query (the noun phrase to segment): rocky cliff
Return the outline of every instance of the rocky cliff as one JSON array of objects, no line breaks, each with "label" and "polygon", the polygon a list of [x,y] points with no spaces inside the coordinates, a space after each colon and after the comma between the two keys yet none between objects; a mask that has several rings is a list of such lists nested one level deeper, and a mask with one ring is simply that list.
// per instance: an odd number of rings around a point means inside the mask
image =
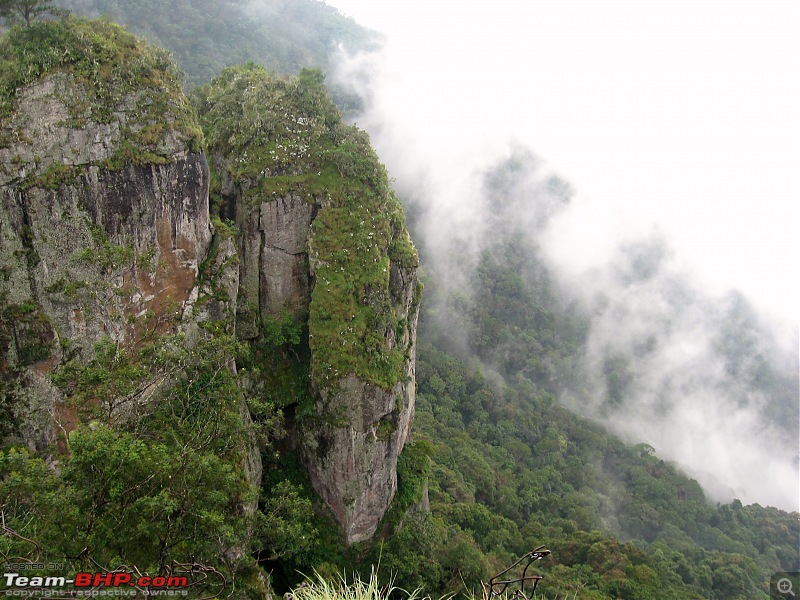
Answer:
[{"label": "rocky cliff", "polygon": [[350,543],[370,539],[397,489],[396,460],[409,434],[414,408],[414,368],[419,289],[416,273],[418,258],[405,228],[399,204],[389,188],[387,176],[363,132],[343,124],[316,71],[305,71],[296,79],[277,78],[258,68],[228,69],[205,90],[200,101],[200,116],[208,135],[219,192],[218,201],[239,229],[240,280],[237,331],[241,339],[256,340],[263,336],[264,324],[287,318],[307,324],[310,404],[303,418],[294,422],[294,440],[301,450],[314,487],[333,512]]},{"label": "rocky cliff", "polygon": [[[268,396],[297,417],[288,423],[290,443],[301,454],[313,486],[338,520],[349,543],[371,538],[397,487],[396,465],[413,420],[415,343],[420,286],[416,274],[418,260],[384,170],[362,132],[343,124],[316,71],[304,71],[298,79],[277,78],[256,67],[229,69],[196,96],[199,123],[168,57],[110,23],[73,21],[38,24],[16,33],[3,49],[11,67],[4,72],[0,94],[0,420],[7,443],[19,439],[43,456],[67,449],[71,432],[88,419],[118,424],[149,414],[146,407],[169,397],[176,381],[192,386],[185,367],[166,364],[164,353],[187,360],[178,350],[234,334],[266,362],[237,374],[237,351],[232,345],[222,363],[239,384],[232,400],[243,433],[229,457],[256,487],[261,479],[261,463],[245,398],[255,407]],[[298,350],[285,347],[276,327],[290,328]],[[229,224],[209,218],[209,183],[217,211]],[[288,378],[292,378],[289,394],[274,382]]]},{"label": "rocky cliff", "polygon": [[[72,358],[92,360],[96,343],[106,338],[122,349],[135,346],[150,327],[164,333],[176,328],[186,310],[197,297],[196,277],[211,240],[208,206],[209,169],[201,151],[202,137],[180,87],[180,77],[164,53],[138,43],[115,25],[80,23],[71,27],[43,23],[17,34],[18,73],[6,80],[0,130],[0,288],[3,318],[0,328],[7,395],[17,397],[15,415],[22,419],[18,431],[30,446],[44,451],[59,431],[67,434],[75,425],[75,416],[46,375]],[[59,36],[63,52],[76,52],[60,65],[52,65],[54,50],[42,42],[47,35]],[[97,64],[100,41],[105,42],[105,64]]]}]

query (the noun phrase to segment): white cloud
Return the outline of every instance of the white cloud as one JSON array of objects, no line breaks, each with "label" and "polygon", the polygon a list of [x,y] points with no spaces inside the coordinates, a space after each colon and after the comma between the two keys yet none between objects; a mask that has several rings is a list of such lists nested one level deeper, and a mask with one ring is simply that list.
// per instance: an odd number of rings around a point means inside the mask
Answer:
[{"label": "white cloud", "polygon": [[[370,72],[368,110],[360,118],[401,191],[425,201],[424,238],[435,259],[451,261],[454,247],[460,248],[459,261],[466,261],[484,238],[489,223],[480,174],[522,144],[544,158],[532,181],[546,179],[555,168],[578,190],[568,209],[558,214],[538,241],[561,282],[589,306],[604,293],[607,303],[594,322],[586,359],[587,377],[597,377],[600,351],[611,344],[632,360],[633,399],[625,405],[626,417],[606,421],[609,427],[634,441],[647,441],[694,472],[708,489],[734,491],[744,500],[797,508],[797,449],[763,424],[758,414],[764,399],[737,388],[727,375],[711,339],[719,327],[712,310],[731,289],[738,289],[759,307],[761,324],[769,323],[784,348],[797,349],[800,263],[800,37],[796,36],[800,6],[793,2],[742,0],[717,1],[543,0],[528,3],[500,0],[491,3],[330,1],[363,23],[390,34],[383,54],[345,60],[349,81],[359,69]],[[640,243],[661,245],[664,254],[653,277],[631,284],[620,280],[627,248]],[[652,334],[662,340],[656,351],[645,357],[636,356],[635,345]],[[664,418],[656,418],[666,392],[673,408]]]},{"label": "white cloud", "polygon": [[648,228],[656,222],[707,283],[717,290],[739,287],[766,309],[797,322],[800,303],[798,229],[800,220],[800,39],[796,34],[800,4],[777,1],[639,2],[616,0],[600,3],[582,0],[523,2],[500,0],[491,3],[415,2],[368,2],[347,0],[330,2],[347,13],[390,34],[375,105],[407,150],[399,159],[388,150],[382,154],[393,174],[408,170],[407,161],[462,160],[464,152],[477,152],[473,160],[495,151],[492,145],[516,135],[572,181],[582,195],[623,219],[618,226]]}]

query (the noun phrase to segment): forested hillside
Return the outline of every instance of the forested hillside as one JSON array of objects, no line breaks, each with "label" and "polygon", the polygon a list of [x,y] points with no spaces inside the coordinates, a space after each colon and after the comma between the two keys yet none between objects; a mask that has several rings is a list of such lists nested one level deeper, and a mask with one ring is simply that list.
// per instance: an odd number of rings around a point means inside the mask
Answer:
[{"label": "forested hillside", "polygon": [[[454,538],[462,544],[463,557],[473,573],[495,570],[534,543],[547,544],[554,554],[543,566],[548,576],[539,589],[564,592],[581,588],[580,598],[765,598],[766,581],[775,570],[793,570],[797,567],[798,517],[773,508],[743,506],[739,501],[719,506],[708,501],[698,483],[656,456],[648,444],[629,446],[559,405],[550,387],[553,376],[568,370],[584,333],[580,319],[563,310],[548,291],[547,270],[518,259],[526,243],[512,239],[485,254],[474,281],[477,300],[449,305],[447,321],[459,320],[477,343],[536,348],[532,353],[516,351],[503,355],[507,361],[518,360],[517,374],[500,381],[476,359],[459,360],[447,352],[449,332],[435,325],[435,316],[424,312],[420,339],[434,341],[420,347],[418,408],[415,426],[418,437],[432,444],[431,516],[414,521],[427,532],[436,531],[444,546],[431,550],[431,557],[444,552]],[[424,573],[434,561],[418,561],[419,575],[411,575],[409,583],[443,576],[439,573]],[[435,304],[433,285],[427,286],[429,305]],[[415,573],[412,567],[398,563],[399,571]]]},{"label": "forested hillside", "polygon": [[253,61],[279,73],[294,74],[304,67],[326,68],[338,45],[343,45],[352,51],[371,45],[377,35],[339,14],[336,9],[320,1],[294,0],[181,0],[165,4],[146,0],[57,0],[56,4],[83,16],[94,17],[107,16],[157,45],[173,52],[176,61],[186,73],[188,88],[208,82],[225,67]]},{"label": "forested hillside", "polygon": [[[115,60],[130,60],[133,51],[146,57],[145,83],[158,87],[151,72],[168,72],[170,91],[190,118],[191,148],[209,154],[211,211],[215,231],[206,259],[197,265],[201,301],[189,311],[224,315],[201,326],[204,337],[192,349],[181,346],[174,314],[134,313],[128,325],[149,333],[138,348],[120,348],[105,338],[81,353],[62,341],[49,380],[94,421],[66,438],[71,454],[48,466],[46,447],[36,457],[10,435],[0,457],[0,504],[17,518],[13,526],[65,556],[78,557],[89,543],[104,564],[123,559],[156,569],[200,556],[237,582],[242,597],[263,597],[267,583],[278,593],[287,592],[314,571],[327,578],[357,572],[367,577],[377,564],[380,580],[436,597],[473,590],[524,553],[544,543],[553,553],[538,565],[540,597],[597,600],[767,600],[771,573],[800,570],[800,515],[773,508],[711,501],[700,485],[646,444],[628,444],[561,404],[563,392],[603,386],[610,408],[632,393],[625,356],[606,355],[603,382],[585,380],[579,367],[591,329],[586,309],[558,289],[528,224],[502,230],[507,203],[549,218],[535,197],[518,200],[515,177],[535,167],[524,158],[498,167],[485,182],[497,219],[493,234],[457,274],[420,247],[422,288],[386,271],[395,263],[416,270],[417,255],[406,234],[401,209],[365,134],[341,122],[325,91],[321,71],[337,43],[365,48],[375,36],[317,0],[179,1],[166,6],[146,0],[60,0],[59,5],[79,13],[114,20],[173,52],[193,105],[179,94],[178,76],[166,57],[110,25],[79,25],[80,37],[54,27],[39,41],[91,55],[78,41],[89,38],[92,51],[114,50]],[[361,409],[324,413],[314,399],[325,375],[346,368],[381,388],[408,384],[413,355],[412,312],[420,310],[416,362],[416,411],[409,441],[397,459],[397,492],[372,537],[348,545],[330,501],[315,490],[310,457],[333,438],[320,435],[314,445],[297,433],[304,427],[339,427]],[[323,208],[311,231],[316,257],[306,250],[293,254],[302,298],[323,281],[335,291],[293,312],[256,296],[234,308],[229,304],[250,259],[255,290],[275,284],[259,271],[267,244],[258,236],[268,215],[254,209],[267,201],[305,206],[301,193]],[[772,399],[770,419],[788,429],[797,419],[795,382],[753,348],[749,308],[742,299],[719,337],[731,368]],[[138,422],[110,428],[90,402],[132,393],[176,363],[181,366],[162,393],[164,401]],[[122,265],[156,274],[166,263],[103,237],[102,230],[86,242],[110,274]],[[408,389],[369,432],[370,441],[387,443],[397,436],[409,404]],[[3,321],[36,333],[48,320],[35,302],[4,306]],[[16,62],[36,44],[16,29],[0,46],[5,66]],[[260,490],[251,489],[244,474],[247,444],[257,444],[263,469]],[[50,285],[61,306],[90,291],[87,283],[65,281]],[[31,83],[14,70],[4,70],[5,101],[10,111],[16,89]],[[0,434],[19,426],[4,386]],[[62,171],[52,169],[34,185],[55,193],[74,180],[51,179]],[[405,203],[411,234],[425,209],[425,198]],[[569,202],[568,185],[552,178],[548,198]],[[120,482],[95,467],[112,460],[126,477]],[[0,550],[8,557],[25,544],[0,535]],[[338,92],[338,107],[354,107],[358,101]],[[16,258],[36,269],[35,257],[20,250]],[[161,165],[155,142],[145,158]],[[109,283],[103,289],[109,298],[123,295]],[[358,193],[375,205],[366,209],[354,199]],[[4,354],[0,376],[12,372]],[[130,151],[113,167],[140,155]],[[238,409],[243,398],[249,410],[247,418]],[[236,282],[224,275],[235,266]],[[11,332],[0,340],[11,348]],[[38,365],[38,354],[22,366]]]}]

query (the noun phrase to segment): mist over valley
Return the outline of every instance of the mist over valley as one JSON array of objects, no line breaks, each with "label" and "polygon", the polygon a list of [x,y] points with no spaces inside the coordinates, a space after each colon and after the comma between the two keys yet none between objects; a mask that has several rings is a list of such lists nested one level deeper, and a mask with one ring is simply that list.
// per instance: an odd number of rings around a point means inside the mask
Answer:
[{"label": "mist over valley", "polygon": [[[383,24],[392,32],[381,51],[350,55],[342,51],[337,82],[356,84],[366,109],[351,117],[368,130],[414,215],[414,228],[425,259],[450,293],[471,295],[469,281],[481,256],[500,241],[520,236],[529,260],[543,263],[558,294],[552,302],[571,307],[587,321],[588,332],[569,379],[557,391],[562,402],[577,413],[597,421],[632,443],[647,442],[699,480],[714,500],[756,502],[796,511],[800,502],[797,333],[796,202],[798,183],[794,170],[785,171],[759,193],[771,203],[767,209],[744,193],[726,197],[726,191],[745,177],[750,190],[777,166],[749,164],[746,175],[730,167],[701,174],[680,168],[700,151],[726,153],[723,140],[703,141],[718,132],[677,114],[658,113],[658,109],[698,106],[728,90],[728,66],[742,50],[730,38],[746,24],[728,19],[712,30],[730,54],[721,62],[719,78],[691,90],[693,98],[679,92],[648,95],[647,86],[660,79],[694,81],[690,66],[682,60],[691,52],[698,65],[721,58],[722,49],[692,45],[701,29],[693,24],[679,34],[688,47],[678,47],[663,31],[647,44],[641,38],[655,26],[653,15],[613,4],[597,11],[626,18],[596,26],[549,3],[525,10],[513,3],[454,13],[442,2],[418,21],[406,21],[404,9],[390,9]],[[798,155],[795,111],[784,111],[773,119],[788,119],[789,127],[769,156]],[[734,120],[723,111],[716,126],[740,127],[742,115],[757,123],[763,118],[755,95]],[[580,48],[598,72],[591,73],[564,44],[596,33],[600,38]],[[455,36],[443,43],[434,24],[436,14],[451,14]],[[564,17],[560,33],[544,32],[544,40],[530,40],[546,23]],[[579,107],[600,122],[581,129],[573,120]],[[633,60],[647,69],[634,80],[627,68]],[[780,44],[775,41],[757,60],[771,61]],[[676,130],[652,137],[661,118]],[[780,89],[796,96],[796,76]],[[760,261],[761,278],[754,276],[750,261]],[[739,222],[738,210],[754,215],[750,222]],[[616,137],[605,121],[620,119]],[[539,140],[555,157],[539,155]],[[570,165],[576,167],[579,183],[571,182]],[[493,36],[505,42],[472,44]],[[643,112],[652,122],[637,130]],[[581,163],[593,152],[591,172]],[[599,56],[619,63],[595,64]],[[762,62],[754,62],[746,76],[751,76]],[[788,58],[781,55],[777,64],[784,69]],[[583,98],[569,100],[568,93],[581,93]]]}]

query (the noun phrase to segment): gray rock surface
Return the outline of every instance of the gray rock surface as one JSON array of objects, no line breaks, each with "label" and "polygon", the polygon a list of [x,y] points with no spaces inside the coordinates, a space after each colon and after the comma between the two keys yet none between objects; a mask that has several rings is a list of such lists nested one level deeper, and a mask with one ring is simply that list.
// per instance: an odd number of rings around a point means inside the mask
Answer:
[{"label": "gray rock surface", "polygon": [[344,530],[348,543],[354,543],[370,539],[391,503],[397,488],[397,459],[410,434],[415,409],[415,394],[416,336],[419,308],[415,301],[418,282],[415,268],[405,269],[391,262],[389,293],[394,302],[393,310],[405,325],[400,339],[396,339],[396,331],[390,330],[385,333],[387,348],[399,346],[407,351],[402,377],[391,389],[384,389],[350,374],[332,388],[316,390],[318,413],[326,416],[319,427],[305,432],[303,437],[312,484],[331,509]]},{"label": "gray rock surface", "polygon": [[[0,325],[0,372],[14,398],[22,436],[30,448],[44,451],[61,433],[63,437],[77,425],[76,414],[65,406],[60,392],[46,376],[65,358],[92,359],[96,342],[108,338],[122,349],[136,346],[147,329],[167,333],[183,329],[189,336],[198,334],[197,321],[228,319],[232,330],[238,279],[235,244],[228,238],[219,243],[213,260],[217,286],[227,289],[227,304],[211,291],[197,288],[198,267],[208,254],[212,238],[208,202],[209,171],[205,156],[192,152],[168,127],[154,146],[160,154],[152,163],[132,164],[115,160],[127,133],[137,125],[131,121],[141,98],[137,93],[123,99],[106,122],[75,122],[67,103],[84,92],[68,74],[55,73],[19,91],[16,111],[1,123],[3,140],[14,140],[0,150],[0,308],[5,315],[25,314],[17,323],[7,317]],[[260,454],[252,439],[245,458],[253,483],[260,482]],[[198,305],[201,292],[211,298]],[[151,398],[158,386],[152,386],[145,394]]]},{"label": "gray rock surface", "polygon": [[282,309],[294,313],[305,310],[308,304],[310,291],[308,260],[308,242],[309,228],[317,212],[317,206],[289,194],[285,197],[272,202],[265,202],[261,204],[260,228],[263,233],[263,243],[260,263],[261,281],[261,311],[272,316],[279,316]]},{"label": "gray rock surface", "polygon": [[[403,323],[398,340],[398,329],[390,328],[383,332],[386,349],[400,348],[406,358],[401,379],[388,389],[363,380],[353,374],[345,375],[336,385],[326,388],[312,387],[316,415],[296,424],[294,436],[304,456],[313,487],[329,507],[341,526],[348,544],[370,539],[391,503],[397,488],[397,458],[409,435],[413,419],[415,398],[415,361],[418,281],[415,268],[404,268],[391,260],[384,290],[372,290],[371,297],[390,298],[392,318]],[[249,192],[264,182],[244,179],[231,180],[226,160],[218,156],[213,163],[222,180],[221,187],[228,206],[233,206],[239,232],[240,281],[237,333],[241,339],[256,339],[259,334],[259,324],[266,318],[275,318],[287,313],[300,318],[307,318],[312,295],[315,291],[316,269],[312,259],[313,233],[312,223],[321,211],[327,209],[325,200],[290,191],[274,200],[254,202]]]},{"label": "gray rock surface", "polygon": [[[190,341],[203,334],[200,322],[216,322],[245,341],[257,339],[262,321],[286,315],[307,319],[316,280],[310,257],[312,226],[324,202],[290,191],[270,201],[254,200],[245,193],[257,182],[227,180],[224,158],[214,159],[222,180],[221,191],[234,209],[238,238],[221,229],[214,235],[208,209],[209,169],[204,155],[191,152],[175,129],[167,127],[149,150],[147,160],[120,160],[120,150],[139,126],[134,120],[140,95],[133,93],[114,106],[110,118],[102,122],[75,120],[74,107],[67,103],[84,92],[70,75],[55,73],[19,91],[16,111],[0,124],[0,139],[9,141],[0,150],[0,309],[22,317],[0,323],[0,375],[20,406],[26,443],[39,451],[77,425],[76,415],[62,407],[61,394],[46,376],[67,356],[91,360],[96,342],[108,338],[120,348],[136,347],[147,328],[163,334],[182,330]],[[349,373],[326,389],[311,387],[317,415],[297,424],[294,439],[304,456],[313,486],[338,520],[349,544],[371,538],[397,491],[397,458],[409,436],[415,403],[415,349],[418,306],[416,270],[391,261],[387,278],[359,302],[389,298],[392,325],[381,331],[386,349],[399,349],[405,358],[400,379],[386,388]],[[262,467],[255,437],[249,436],[241,463],[252,483],[260,483]],[[251,430],[250,414],[242,403],[242,418]],[[147,398],[156,397],[154,385]]]},{"label": "gray rock surface", "polygon": [[308,262],[308,240],[309,228],[317,212],[317,206],[289,194],[285,197],[269,202],[261,202],[253,206],[245,201],[240,201],[237,209],[236,222],[241,233],[239,245],[240,263],[240,303],[253,309],[239,320],[239,336],[244,339],[253,339],[258,333],[258,316],[280,317],[282,311],[300,316],[306,314],[310,299],[310,286]]}]

